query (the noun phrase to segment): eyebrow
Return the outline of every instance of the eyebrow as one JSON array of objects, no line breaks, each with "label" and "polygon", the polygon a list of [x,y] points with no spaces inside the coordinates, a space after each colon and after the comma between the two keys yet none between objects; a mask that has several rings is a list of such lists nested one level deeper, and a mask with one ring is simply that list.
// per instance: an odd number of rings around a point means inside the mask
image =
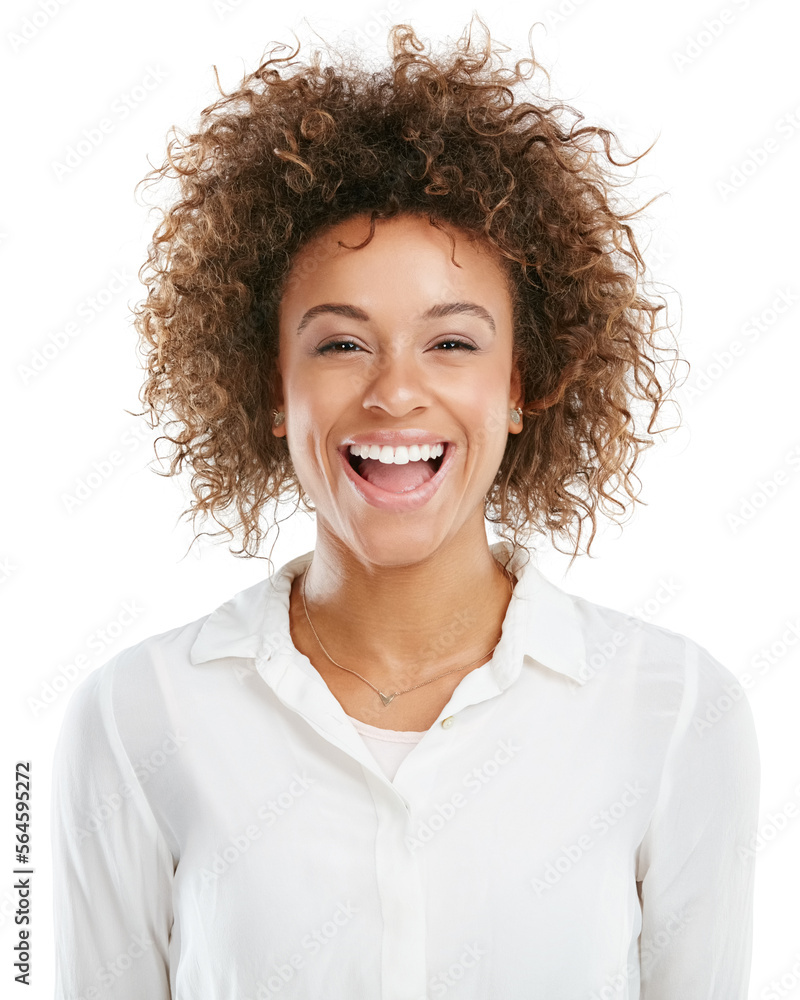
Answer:
[{"label": "eyebrow", "polygon": [[[425,311],[421,316],[421,320],[435,319],[457,314],[468,314],[473,315],[486,322],[495,335],[496,327],[492,315],[483,307],[475,303],[467,302],[440,303]],[[295,332],[299,335],[312,320],[319,315],[329,313],[342,316],[349,319],[365,322],[369,320],[369,315],[363,310],[354,306],[343,304],[324,303],[313,307],[305,312]]]}]

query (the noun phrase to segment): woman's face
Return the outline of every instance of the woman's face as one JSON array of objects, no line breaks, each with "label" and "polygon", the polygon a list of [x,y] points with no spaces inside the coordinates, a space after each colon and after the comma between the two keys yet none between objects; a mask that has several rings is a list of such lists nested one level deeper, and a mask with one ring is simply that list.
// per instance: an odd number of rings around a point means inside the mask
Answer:
[{"label": "woman's face", "polygon": [[[458,230],[450,229],[456,246],[424,217],[405,215],[377,221],[374,239],[360,250],[338,247],[337,239],[355,247],[369,232],[369,215],[361,215],[332,227],[299,252],[279,309],[279,394],[286,421],[272,433],[285,435],[298,479],[316,509],[318,536],[343,545],[363,561],[389,566],[417,563],[450,541],[485,539],[484,500],[501,463],[508,435],[522,428],[509,422],[509,408],[521,402],[516,366],[512,366],[512,301],[499,265]],[[443,458],[427,459],[412,444],[446,442]],[[370,447],[378,459],[350,456],[352,443]],[[393,444],[410,451],[393,452]]]}]

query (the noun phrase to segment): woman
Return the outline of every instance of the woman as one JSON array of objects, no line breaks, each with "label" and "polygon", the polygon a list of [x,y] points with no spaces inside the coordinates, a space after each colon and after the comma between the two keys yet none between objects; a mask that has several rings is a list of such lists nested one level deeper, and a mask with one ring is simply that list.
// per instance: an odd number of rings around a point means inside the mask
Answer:
[{"label": "woman", "polygon": [[[634,418],[637,403],[650,407],[649,435],[670,387],[658,380],[657,305],[641,294],[637,243],[610,196],[611,174],[591,144],[599,136],[610,163],[609,133],[593,127],[563,129],[564,108],[521,102],[510,87],[525,75],[492,67],[492,51],[462,38],[450,54],[434,60],[406,25],[393,28],[394,62],[382,73],[273,57],[205,112],[198,132],[171,144],[160,176],[176,175],[181,187],[151,246],[148,300],[136,314],[149,362],[143,400],[174,414],[172,474],[191,464],[194,512],[220,516],[234,504],[247,555],[257,554],[264,506],[292,494],[317,517],[316,546],[203,617],[127,648],[82,682],[69,704],[55,759],[53,804],[58,996],[195,1000],[501,998],[745,999],[750,964],[753,868],[746,846],[757,820],[760,763],[750,708],[732,674],[692,639],[565,592],[541,575],[520,537],[578,535],[603,511],[626,511],[636,455],[651,443]],[[489,544],[486,520],[512,532]]]}]

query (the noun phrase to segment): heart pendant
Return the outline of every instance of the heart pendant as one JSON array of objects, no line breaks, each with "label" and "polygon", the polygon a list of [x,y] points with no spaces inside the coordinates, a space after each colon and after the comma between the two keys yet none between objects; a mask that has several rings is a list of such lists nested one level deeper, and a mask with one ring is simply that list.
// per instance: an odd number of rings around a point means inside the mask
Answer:
[{"label": "heart pendant", "polygon": [[395,697],[396,693],[389,695],[384,695],[382,692],[378,692],[380,697],[382,701],[385,706],[389,704]]}]

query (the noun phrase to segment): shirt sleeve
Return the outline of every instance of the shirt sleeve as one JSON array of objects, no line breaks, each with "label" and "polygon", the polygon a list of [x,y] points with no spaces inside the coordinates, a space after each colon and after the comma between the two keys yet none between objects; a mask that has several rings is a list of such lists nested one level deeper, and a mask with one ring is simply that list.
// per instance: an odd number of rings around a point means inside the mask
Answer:
[{"label": "shirt sleeve", "polygon": [[51,818],[55,952],[55,1000],[168,1000],[170,993],[168,950],[172,921],[172,897],[173,859],[120,738],[113,712],[112,693],[114,659],[87,676],[75,689],[67,705],[55,750],[52,774]]},{"label": "shirt sleeve", "polygon": [[760,787],[760,758],[751,707],[735,676],[696,644],[687,639],[685,685],[681,704],[664,765],[657,803],[638,855],[642,922],[640,941],[641,1000],[747,1000],[751,962],[755,853],[751,846],[757,830]]}]

